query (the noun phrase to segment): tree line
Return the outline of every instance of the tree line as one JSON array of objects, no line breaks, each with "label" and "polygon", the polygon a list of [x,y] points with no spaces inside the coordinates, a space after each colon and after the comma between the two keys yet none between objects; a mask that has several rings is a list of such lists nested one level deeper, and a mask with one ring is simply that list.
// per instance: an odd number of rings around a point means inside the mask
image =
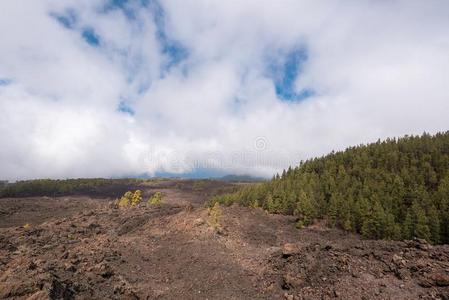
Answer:
[{"label": "tree line", "polygon": [[271,213],[276,213],[294,215],[298,217],[298,227],[307,226],[317,219],[326,219],[329,226],[336,226],[362,235],[367,238],[382,239],[410,239],[414,237],[423,238],[436,244],[449,242],[449,131],[432,135],[425,133],[420,136],[407,136],[349,148],[344,151],[333,152],[325,156],[301,162],[299,166],[285,170],[268,182],[245,186],[234,193],[215,197],[211,201],[210,206],[217,202],[228,204],[238,202],[243,205],[262,208]]},{"label": "tree line", "polygon": [[3,182],[0,186],[0,198],[5,197],[20,197],[43,196],[57,196],[81,194],[96,196],[114,196],[117,194],[123,193],[123,191],[129,190],[129,187],[137,186],[141,180],[137,179],[115,179],[93,178],[81,178],[77,179],[63,179],[61,180],[45,179],[25,180],[12,183]]}]

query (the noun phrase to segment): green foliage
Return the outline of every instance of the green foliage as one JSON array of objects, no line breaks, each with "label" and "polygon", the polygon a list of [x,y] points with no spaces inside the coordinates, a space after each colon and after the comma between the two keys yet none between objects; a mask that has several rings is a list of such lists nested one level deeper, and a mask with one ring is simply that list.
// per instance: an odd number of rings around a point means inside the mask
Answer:
[{"label": "green foliage", "polygon": [[148,200],[148,204],[151,205],[156,205],[161,203],[162,201],[162,196],[161,192],[157,192]]},{"label": "green foliage", "polygon": [[117,192],[119,190],[124,192],[130,188],[130,186],[135,186],[141,183],[142,180],[136,179],[114,179],[90,178],[82,179],[68,179],[62,180],[42,179],[19,181],[13,183],[1,182],[0,187],[0,198],[5,197],[19,197],[42,196],[51,196],[76,195],[107,196],[114,196]]},{"label": "green foliage", "polygon": [[414,237],[424,238],[434,243],[449,243],[449,132],[434,135],[408,136],[398,139],[389,139],[368,145],[362,145],[303,162],[297,168],[290,168],[268,182],[244,186],[234,193],[213,198],[209,205],[217,202],[226,205],[237,202],[245,206],[261,207],[271,213],[293,214],[299,217],[298,227],[308,226],[314,219],[327,219],[329,225],[359,233],[368,238],[383,239],[410,239]]},{"label": "green foliage", "polygon": [[301,219],[297,221],[295,227],[298,229],[303,229],[305,226],[303,220],[302,221]]},{"label": "green foliage", "polygon": [[4,188],[5,189],[8,185],[8,181],[0,180],[0,194]]},{"label": "green foliage", "polygon": [[383,208],[379,202],[375,202],[368,217],[364,218],[361,229],[360,233],[365,237],[370,238],[377,238],[375,239],[383,238],[385,235],[384,230],[386,229],[385,224],[386,226],[386,215]]},{"label": "green foliage", "polygon": [[129,191],[128,191],[121,197],[118,203],[118,206],[123,207],[129,206],[132,202],[133,196],[133,192]]},{"label": "green foliage", "polygon": [[140,204],[142,200],[142,194],[141,190],[136,190],[133,192],[131,191],[127,191],[121,198],[116,201],[116,203],[119,207],[136,206]]},{"label": "green foliage", "polygon": [[295,208],[294,214],[298,216],[299,217],[299,221],[298,222],[297,227],[302,227],[310,225],[312,223],[312,219],[314,214],[314,208],[311,201],[311,198],[307,196],[305,192],[304,191],[300,191],[296,203],[296,210]]},{"label": "green foliage", "polygon": [[141,190],[136,190],[133,194],[131,200],[131,205],[134,206],[140,204],[142,200],[142,194]]},{"label": "green foliage", "polygon": [[208,209],[209,221],[209,222],[212,227],[217,228],[220,226],[220,220],[222,213],[220,206],[220,205],[217,201],[212,207]]}]

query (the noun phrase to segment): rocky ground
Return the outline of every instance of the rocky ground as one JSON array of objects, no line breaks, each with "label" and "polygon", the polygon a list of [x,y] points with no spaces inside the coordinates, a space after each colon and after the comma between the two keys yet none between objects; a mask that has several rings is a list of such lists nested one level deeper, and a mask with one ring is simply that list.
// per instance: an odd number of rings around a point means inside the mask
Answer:
[{"label": "rocky ground", "polygon": [[112,199],[96,199],[80,197],[0,199],[0,299],[449,299],[449,246],[432,246],[421,240],[395,242],[362,240],[357,236],[337,230],[329,230],[317,225],[301,230],[294,229],[295,218],[268,214],[263,211],[234,206],[221,208],[218,226],[213,222],[203,204],[211,193],[228,189],[228,184],[174,181],[142,186],[145,197],[159,190],[164,198],[162,205],[119,208],[112,205]]}]

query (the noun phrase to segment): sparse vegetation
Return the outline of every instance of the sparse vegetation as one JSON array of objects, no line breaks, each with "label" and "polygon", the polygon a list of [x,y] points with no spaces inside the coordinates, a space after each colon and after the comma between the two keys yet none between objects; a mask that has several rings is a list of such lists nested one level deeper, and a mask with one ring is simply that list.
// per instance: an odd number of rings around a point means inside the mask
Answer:
[{"label": "sparse vegetation", "polygon": [[157,205],[161,203],[162,201],[162,194],[161,192],[157,192],[151,197],[150,197],[147,203],[150,205]]},{"label": "sparse vegetation", "polygon": [[23,225],[23,229],[28,230],[30,228],[30,224],[28,223],[27,223]]},{"label": "sparse vegetation", "polygon": [[213,206],[208,209],[209,223],[212,227],[217,228],[221,227],[220,226],[220,220],[222,213],[222,211],[219,203],[217,201]]},{"label": "sparse vegetation", "polygon": [[297,226],[301,228],[310,224],[315,219],[326,219],[329,226],[334,226],[362,234],[365,238],[384,239],[410,239],[414,237],[422,238],[435,243],[449,243],[449,132],[434,135],[410,136],[349,148],[345,151],[332,153],[326,156],[302,162],[298,167],[285,170],[281,175],[277,175],[269,182],[245,186],[235,193],[214,197],[209,203],[210,207],[217,202],[227,205],[237,202],[245,206],[261,207],[271,213],[289,214],[298,216],[299,220]]},{"label": "sparse vegetation", "polygon": [[135,206],[140,204],[142,200],[142,192],[139,190],[137,190],[133,192],[131,191],[127,191],[121,198],[116,200],[116,204],[120,207]]},{"label": "sparse vegetation", "polygon": [[131,200],[131,205],[134,206],[140,204],[142,200],[142,194],[141,190],[136,190],[133,194]]},{"label": "sparse vegetation", "polygon": [[129,206],[132,200],[133,194],[131,191],[128,191],[119,199],[118,204],[119,207],[124,207]]}]

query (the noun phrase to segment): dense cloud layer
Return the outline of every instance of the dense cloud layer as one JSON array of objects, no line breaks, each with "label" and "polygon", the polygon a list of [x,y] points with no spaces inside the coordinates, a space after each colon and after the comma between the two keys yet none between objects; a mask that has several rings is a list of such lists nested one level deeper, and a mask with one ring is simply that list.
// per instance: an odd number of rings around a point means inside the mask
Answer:
[{"label": "dense cloud layer", "polygon": [[449,5],[448,1],[259,1],[208,1],[186,0],[145,1],[103,0],[40,1],[5,0],[0,2],[0,107],[2,116],[0,120],[0,178],[11,179],[44,177],[129,176],[165,173],[232,173],[268,176],[302,159],[385,137],[449,130]]}]

